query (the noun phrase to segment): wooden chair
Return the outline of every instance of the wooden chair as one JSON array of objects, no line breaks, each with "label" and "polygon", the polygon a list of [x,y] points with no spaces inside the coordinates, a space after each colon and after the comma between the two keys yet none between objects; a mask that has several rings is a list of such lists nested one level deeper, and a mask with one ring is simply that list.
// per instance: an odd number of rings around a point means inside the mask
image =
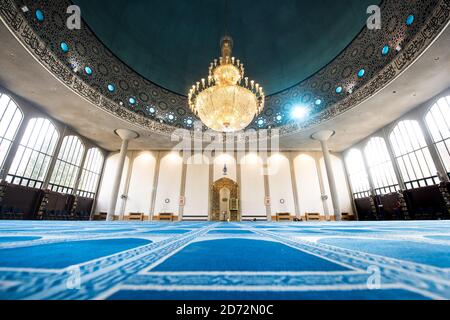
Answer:
[{"label": "wooden chair", "polygon": [[174,214],[172,213],[159,213],[157,220],[162,221],[174,221]]},{"label": "wooden chair", "polygon": [[99,213],[94,215],[93,220],[98,221],[106,221],[107,217],[107,213],[105,212],[101,212]]},{"label": "wooden chair", "polygon": [[281,222],[286,222],[286,221],[288,222],[293,221],[293,218],[290,213],[277,213],[276,217],[276,221]]},{"label": "wooden chair", "polygon": [[307,213],[305,214],[306,218],[306,221],[321,221],[321,217],[319,213]]},{"label": "wooden chair", "polygon": [[143,221],[144,219],[144,214],[142,213],[129,213],[129,215],[128,215],[126,220],[131,221]]},{"label": "wooden chair", "polygon": [[355,219],[354,220],[354,215],[347,213],[342,213],[341,217],[342,221],[354,221]]}]

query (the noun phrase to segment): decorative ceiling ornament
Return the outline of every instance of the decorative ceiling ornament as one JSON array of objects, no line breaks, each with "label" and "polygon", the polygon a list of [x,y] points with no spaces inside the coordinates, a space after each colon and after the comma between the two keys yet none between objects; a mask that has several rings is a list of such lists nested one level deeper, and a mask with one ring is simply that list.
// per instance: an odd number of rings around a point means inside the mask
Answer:
[{"label": "decorative ceiling ornament", "polygon": [[188,102],[191,109],[202,121],[206,126],[216,131],[223,132],[233,132],[245,129],[264,108],[265,96],[263,89],[259,84],[245,76],[245,69],[243,63],[239,60],[232,56],[233,41],[231,37],[225,36],[221,41],[221,57],[210,64],[208,78],[200,81],[193,85],[188,95]]},{"label": "decorative ceiling ornament", "polygon": [[[179,128],[187,128],[194,140],[196,133],[195,128],[188,119],[195,120],[194,114],[188,108],[187,98],[163,88],[136,73],[116,57],[82,20],[82,29],[75,33],[66,28],[65,20],[57,18],[66,15],[67,7],[73,4],[70,0],[51,1],[45,0],[0,0],[0,20],[23,46],[50,72],[63,84],[98,108],[143,130],[169,137]],[[352,109],[387,86],[412,65],[433,43],[450,24],[450,0],[409,0],[407,7],[404,2],[396,0],[384,0],[381,4],[382,14],[388,22],[381,32],[374,32],[364,27],[361,32],[342,53],[316,74],[294,86],[278,93],[265,97],[264,111],[246,129],[259,130],[258,120],[263,117],[266,121],[263,127],[278,129],[277,136],[288,137],[328,121]],[[295,102],[311,106],[311,113],[307,120],[302,122],[292,121],[288,115]],[[46,17],[58,17],[39,22],[34,13],[40,9]],[[173,122],[165,121],[158,116],[174,113],[177,117]],[[408,27],[406,19],[411,13],[415,13],[415,22]],[[84,66],[94,66],[93,75],[89,76],[84,73]],[[357,72],[362,68],[366,69],[364,78],[357,78]],[[138,102],[133,106],[126,102],[133,96]],[[65,53],[61,46],[62,41],[68,45],[69,51]],[[339,94],[334,91],[339,85],[343,91]],[[236,135],[236,139],[245,139],[246,135]],[[20,9],[26,5],[30,11],[24,12]],[[320,104],[313,103],[318,99],[322,100]],[[203,133],[212,139],[213,134]],[[78,73],[73,66],[80,68]],[[394,49],[403,48],[398,52]]]}]

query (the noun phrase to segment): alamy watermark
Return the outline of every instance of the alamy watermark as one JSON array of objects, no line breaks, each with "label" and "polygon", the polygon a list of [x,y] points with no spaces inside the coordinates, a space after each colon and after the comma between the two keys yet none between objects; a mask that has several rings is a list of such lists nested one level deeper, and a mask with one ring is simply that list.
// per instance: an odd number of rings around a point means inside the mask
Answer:
[{"label": "alamy watermark", "polygon": [[[368,30],[380,30],[381,28],[382,21],[381,8],[377,5],[371,5],[367,7],[366,12],[369,16],[366,23]],[[72,5],[67,8],[66,12],[69,16],[66,22],[67,28],[70,30],[81,30],[81,8],[77,5]],[[25,5],[22,9],[23,12],[28,12],[29,10]]]},{"label": "alamy watermark", "polygon": [[380,266],[372,265],[367,268],[367,272],[369,276],[367,280],[367,288],[370,290],[377,290],[381,289],[381,271],[379,267]]}]

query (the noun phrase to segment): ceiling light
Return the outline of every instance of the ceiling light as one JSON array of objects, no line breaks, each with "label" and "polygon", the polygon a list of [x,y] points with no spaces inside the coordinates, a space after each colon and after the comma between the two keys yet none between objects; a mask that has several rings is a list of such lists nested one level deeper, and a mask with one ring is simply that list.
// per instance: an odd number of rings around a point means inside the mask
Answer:
[{"label": "ceiling light", "polygon": [[231,56],[233,45],[233,40],[229,37],[224,37],[221,42],[221,48],[222,56],[210,64],[208,77],[194,84],[188,94],[189,105],[191,109],[202,121],[206,126],[216,131],[223,132],[233,132],[245,129],[264,108],[265,96],[263,89],[259,84],[244,75],[244,66],[241,61]]},{"label": "ceiling light", "polygon": [[309,112],[307,108],[303,106],[298,106],[294,107],[291,113],[292,118],[299,120],[302,119],[307,116]]}]

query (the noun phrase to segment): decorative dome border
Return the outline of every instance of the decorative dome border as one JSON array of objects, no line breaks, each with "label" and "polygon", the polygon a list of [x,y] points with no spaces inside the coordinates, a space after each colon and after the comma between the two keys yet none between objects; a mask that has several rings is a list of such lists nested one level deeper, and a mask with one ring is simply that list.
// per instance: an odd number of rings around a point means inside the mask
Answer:
[{"label": "decorative dome border", "polygon": [[[381,6],[383,21],[381,30],[371,30],[364,28],[348,47],[331,62],[311,77],[284,91],[267,97],[266,106],[262,114],[250,125],[249,129],[262,129],[257,125],[263,123],[265,128],[279,128],[281,136],[296,133],[330,120],[358,105],[388,85],[420,57],[450,22],[450,0],[410,1],[384,0]],[[196,118],[187,107],[187,98],[167,90],[147,80],[131,69],[106,48],[84,22],[81,30],[70,30],[65,27],[67,7],[73,3],[67,0],[54,1],[48,0],[0,0],[0,18],[27,50],[65,85],[97,107],[136,126],[164,135],[170,135],[179,128],[192,129],[192,120]],[[299,103],[309,106],[311,113],[307,120],[295,122],[288,117],[291,107]],[[43,20],[36,19],[36,10],[43,14]],[[25,5],[29,10],[28,14],[21,10]]]}]

